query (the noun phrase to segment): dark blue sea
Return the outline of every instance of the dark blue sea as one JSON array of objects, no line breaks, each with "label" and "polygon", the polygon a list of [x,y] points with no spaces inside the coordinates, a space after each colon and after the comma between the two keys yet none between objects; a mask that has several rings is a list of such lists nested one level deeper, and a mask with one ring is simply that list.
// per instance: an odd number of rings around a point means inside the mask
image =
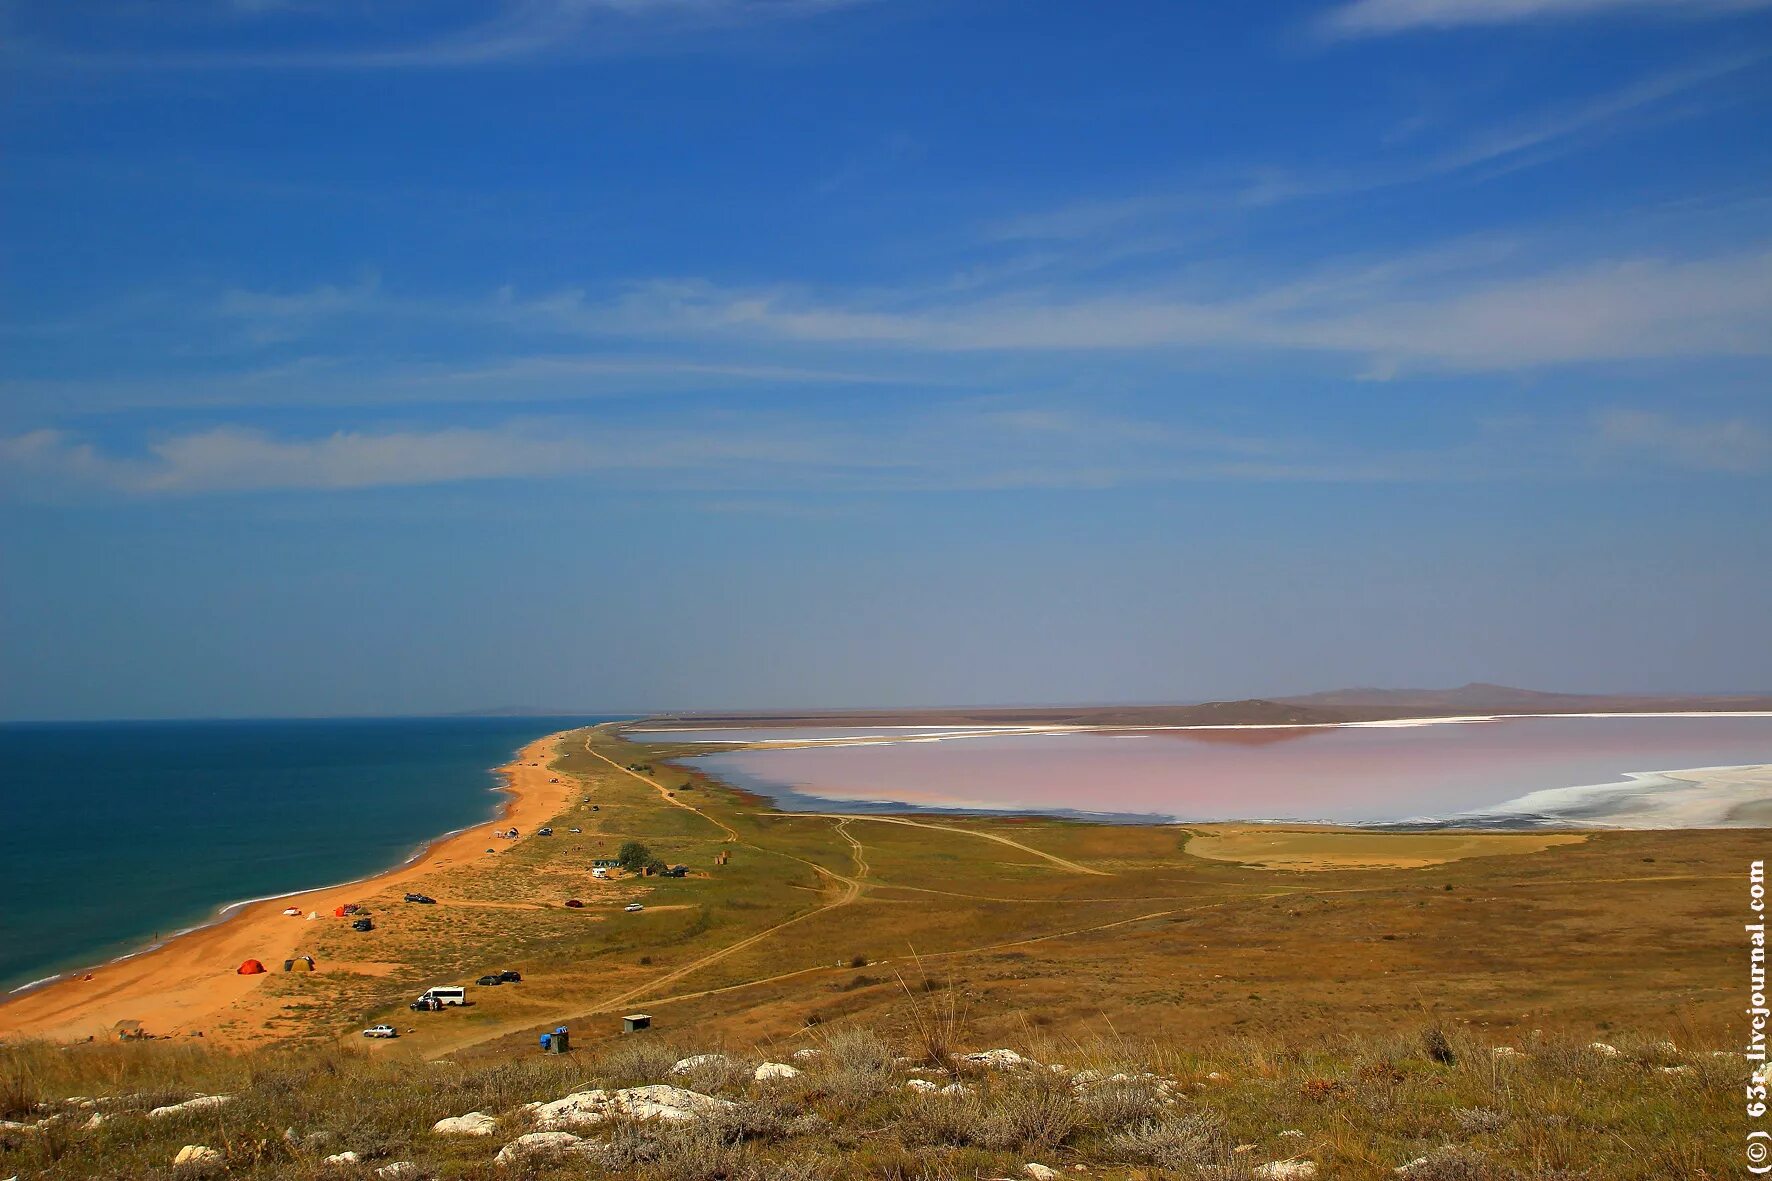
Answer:
[{"label": "dark blue sea", "polygon": [[493,816],[502,798],[493,770],[538,736],[607,718],[503,718],[0,724],[0,992],[138,950],[160,937],[212,920],[227,904],[349,881],[401,864],[433,838]]}]

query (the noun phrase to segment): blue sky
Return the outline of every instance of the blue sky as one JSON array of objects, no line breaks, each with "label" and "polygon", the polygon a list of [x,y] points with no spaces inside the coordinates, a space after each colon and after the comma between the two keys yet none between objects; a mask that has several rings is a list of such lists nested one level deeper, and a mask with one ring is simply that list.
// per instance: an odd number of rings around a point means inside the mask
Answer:
[{"label": "blue sky", "polygon": [[1772,689],[1772,136],[1772,4],[1748,0],[1335,0],[1257,5],[888,0],[107,0],[82,6],[6,2],[0,390],[0,716],[27,718],[433,712],[508,704],[623,709],[1202,698],[1482,679],[1568,689]]}]

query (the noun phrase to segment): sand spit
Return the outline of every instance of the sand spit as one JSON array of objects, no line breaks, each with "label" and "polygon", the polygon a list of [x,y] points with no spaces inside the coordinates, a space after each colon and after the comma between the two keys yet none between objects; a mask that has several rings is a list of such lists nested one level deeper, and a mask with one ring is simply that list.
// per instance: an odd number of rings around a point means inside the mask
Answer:
[{"label": "sand spit", "polygon": [[[571,781],[555,782],[547,766],[561,735],[555,733],[527,745],[509,765],[499,768],[508,802],[497,817],[441,838],[407,862],[380,875],[355,882],[230,906],[216,922],[178,935],[157,946],[81,973],[73,973],[0,1001],[0,1038],[32,1037],[63,1041],[106,1036],[119,1021],[134,1020],[153,1035],[204,1035],[206,1041],[225,1043],[258,1041],[280,1004],[263,996],[260,986],[270,975],[236,975],[237,965],[252,957],[272,966],[301,952],[310,937],[309,921],[282,914],[290,906],[330,916],[334,908],[386,887],[404,884],[415,888],[440,867],[483,864],[491,830],[515,824],[526,835],[566,808],[579,785]],[[321,964],[322,972],[348,966]]]},{"label": "sand spit", "polygon": [[1702,828],[1763,827],[1772,821],[1772,763],[1627,773],[1624,781],[1535,791],[1491,808],[1457,814],[1442,821],[1449,826],[1468,822],[1483,825],[1585,827],[1654,830]]}]

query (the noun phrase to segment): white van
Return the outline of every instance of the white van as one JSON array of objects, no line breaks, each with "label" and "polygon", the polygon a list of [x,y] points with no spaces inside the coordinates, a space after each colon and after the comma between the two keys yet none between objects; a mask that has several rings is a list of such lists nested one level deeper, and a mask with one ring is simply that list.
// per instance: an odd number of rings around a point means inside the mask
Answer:
[{"label": "white van", "polygon": [[451,986],[449,987],[434,987],[428,990],[418,998],[420,1002],[429,1002],[433,1001],[444,1006],[454,1005],[459,1006],[466,1005],[466,991],[465,987]]}]

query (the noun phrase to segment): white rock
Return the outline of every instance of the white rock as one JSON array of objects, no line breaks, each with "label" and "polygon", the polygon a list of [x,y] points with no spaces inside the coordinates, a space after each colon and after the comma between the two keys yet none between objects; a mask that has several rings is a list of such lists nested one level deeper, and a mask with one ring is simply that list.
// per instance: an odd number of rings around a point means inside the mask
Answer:
[{"label": "white rock", "polygon": [[970,1053],[961,1056],[962,1061],[991,1069],[1006,1070],[1029,1066],[1040,1066],[1038,1062],[1024,1056],[1011,1049],[994,1049],[986,1051]]},{"label": "white rock", "polygon": [[955,1082],[939,1088],[937,1093],[956,1097],[970,1095],[973,1089],[959,1082]]},{"label": "white rock", "polygon": [[823,1051],[819,1049],[810,1047],[806,1047],[793,1052],[791,1056],[795,1061],[809,1061],[817,1058],[822,1055]]},{"label": "white rock", "polygon": [[1432,1166],[1430,1158],[1423,1156],[1414,1159],[1394,1169],[1393,1173],[1399,1176],[1406,1177],[1413,1176],[1416,1172]]},{"label": "white rock", "polygon": [[210,1147],[198,1145],[186,1145],[179,1150],[173,1161],[174,1167],[187,1167],[208,1166],[220,1163],[223,1159],[222,1153]]},{"label": "white rock", "polygon": [[384,1181],[414,1181],[422,1176],[421,1169],[412,1161],[399,1161],[374,1169],[374,1175]]},{"label": "white rock", "polygon": [[1492,1048],[1492,1059],[1522,1059],[1527,1056],[1512,1046],[1497,1046]]},{"label": "white rock", "polygon": [[494,1158],[497,1165],[508,1165],[532,1156],[576,1154],[594,1150],[594,1145],[581,1137],[565,1131],[540,1131],[521,1136],[505,1145]]},{"label": "white rock", "polygon": [[94,1111],[89,1117],[82,1126],[86,1130],[95,1130],[102,1126],[108,1119],[109,1117],[103,1113]]},{"label": "white rock", "polygon": [[348,1167],[360,1164],[362,1159],[358,1153],[349,1150],[324,1157],[322,1163],[327,1166],[338,1167]]},{"label": "white rock", "polygon": [[614,1091],[596,1090],[576,1093],[535,1108],[533,1112],[539,1129],[554,1130],[596,1124],[612,1117],[623,1116],[638,1120],[656,1119],[673,1122],[685,1122],[734,1106],[730,1101],[667,1085],[651,1085]]},{"label": "white rock", "polygon": [[937,1093],[940,1089],[934,1082],[920,1078],[912,1078],[905,1083],[905,1088],[920,1093]]},{"label": "white rock", "polygon": [[1678,1049],[1677,1044],[1670,1040],[1662,1040],[1654,1043],[1656,1049],[1666,1053],[1678,1053]]},{"label": "white rock", "polygon": [[437,1134],[448,1135],[487,1136],[493,1134],[497,1128],[497,1119],[483,1112],[473,1111],[463,1115],[441,1119],[433,1125],[432,1131]]},{"label": "white rock", "polygon": [[1056,1181],[1060,1175],[1058,1171],[1043,1164],[1031,1162],[1024,1165],[1023,1172],[1031,1181]]},{"label": "white rock", "polygon": [[766,1062],[758,1066],[754,1074],[754,1079],[761,1082],[783,1080],[799,1077],[802,1073],[798,1068],[782,1063]]},{"label": "white rock", "polygon": [[1205,1076],[1206,1080],[1215,1083],[1226,1083],[1230,1081],[1229,1077],[1217,1071],[1212,1071]]},{"label": "white rock", "polygon": [[1669,1075],[1689,1075],[1693,1073],[1693,1067],[1686,1065],[1677,1065],[1675,1066],[1666,1066],[1659,1068],[1661,1073]]},{"label": "white rock", "polygon": [[1072,1075],[1071,1080],[1074,1085],[1084,1086],[1104,1080],[1104,1076],[1100,1071],[1093,1069],[1084,1069]]},{"label": "white rock", "polygon": [[181,1103],[152,1109],[147,1113],[150,1118],[163,1118],[222,1107],[232,1102],[234,1097],[230,1095],[202,1095]]},{"label": "white rock", "polygon": [[1621,1057],[1621,1052],[1616,1047],[1606,1043],[1596,1041],[1590,1044],[1588,1048],[1597,1055],[1607,1058]]},{"label": "white rock", "polygon": [[687,1057],[674,1063],[669,1072],[674,1075],[685,1074],[698,1069],[726,1065],[729,1061],[726,1055],[718,1053],[707,1053]]},{"label": "white rock", "polygon": [[1253,1171],[1253,1176],[1261,1181],[1303,1181],[1317,1176],[1317,1167],[1313,1161],[1278,1161],[1258,1166]]},{"label": "white rock", "polygon": [[1277,1135],[1280,1138],[1303,1138],[1306,1134],[1301,1130],[1293,1129],[1281,1130]]}]

